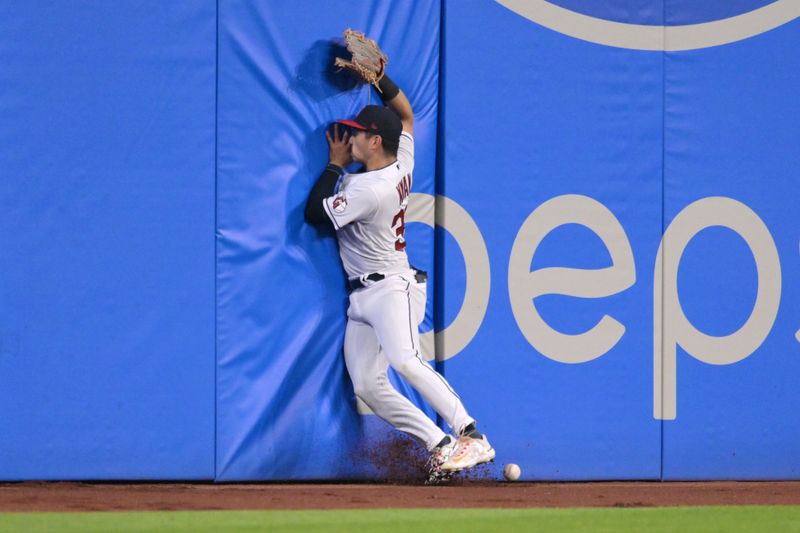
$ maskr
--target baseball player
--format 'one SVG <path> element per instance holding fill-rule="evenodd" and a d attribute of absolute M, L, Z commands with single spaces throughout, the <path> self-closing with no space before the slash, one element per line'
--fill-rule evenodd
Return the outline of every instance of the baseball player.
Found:
<path fill-rule="evenodd" d="M 485 436 L 477 431 L 476 424 L 448 382 L 423 359 L 420 353 L 418 326 L 424 318 L 427 274 L 410 266 L 407 258 L 404 219 L 412 186 L 412 172 L 414 164 L 413 112 L 408 98 L 386 75 L 377 84 L 385 106 L 368 105 L 353 120 L 338 120 L 326 135 L 329 147 L 329 162 L 310 193 L 305 210 L 306 221 L 316 224 L 330 224 L 336 229 L 341 259 L 347 276 L 350 291 L 344 346 L 345 362 L 357 396 L 377 415 L 398 429 L 420 439 L 432 454 L 428 462 L 427 483 L 434 484 L 447 479 L 454 473 L 495 459 L 495 452 Z M 449 423 L 456 436 L 447 435 L 421 411 L 392 386 L 387 375 L 389 364 Z M 350 174 L 342 170 L 353 161 L 363 164 L 363 172 Z"/>

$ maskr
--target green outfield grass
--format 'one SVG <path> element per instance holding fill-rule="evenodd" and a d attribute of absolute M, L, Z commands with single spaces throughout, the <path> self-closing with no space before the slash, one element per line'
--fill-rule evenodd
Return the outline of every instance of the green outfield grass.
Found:
<path fill-rule="evenodd" d="M 407 531 L 420 532 L 470 531 L 481 532 L 507 531 L 572 532 L 582 531 L 645 532 L 726 531 L 800 531 L 800 506 L 743 506 L 739 507 L 696 507 L 603 509 L 480 509 L 458 510 L 409 509 L 337 511 L 241 511 L 62 513 L 0 513 L 0 531 L 23 531 L 27 532 L 50 531 L 87 532 L 125 531 L 148 532 L 162 531 L 177 532 L 282 531 L 342 531 L 362 533 Z"/>

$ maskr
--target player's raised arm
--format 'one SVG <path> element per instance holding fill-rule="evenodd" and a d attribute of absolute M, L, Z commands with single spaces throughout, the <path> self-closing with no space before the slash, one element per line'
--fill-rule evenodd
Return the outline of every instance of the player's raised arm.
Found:
<path fill-rule="evenodd" d="M 387 57 L 381 50 L 376 41 L 367 37 L 364 33 L 348 29 L 343 32 L 348 51 L 352 54 L 351 60 L 336 58 L 334 63 L 336 67 L 349 69 L 355 76 L 378 88 L 382 102 L 400 117 L 404 131 L 413 135 L 413 110 L 407 97 L 385 73 L 385 67 L 388 61 Z"/>
<path fill-rule="evenodd" d="M 414 119 L 413 110 L 409 100 L 405 94 L 385 73 L 378 83 L 379 93 L 383 102 L 399 116 L 403 125 L 403 130 L 413 135 L 413 125 Z"/>

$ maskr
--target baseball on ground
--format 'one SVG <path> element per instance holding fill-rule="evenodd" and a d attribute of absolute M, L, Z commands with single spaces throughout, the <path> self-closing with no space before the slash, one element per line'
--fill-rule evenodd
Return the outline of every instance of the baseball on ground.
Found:
<path fill-rule="evenodd" d="M 518 464 L 510 463 L 505 465 L 503 472 L 505 479 L 509 481 L 514 481 L 518 480 L 521 474 L 521 470 Z"/>

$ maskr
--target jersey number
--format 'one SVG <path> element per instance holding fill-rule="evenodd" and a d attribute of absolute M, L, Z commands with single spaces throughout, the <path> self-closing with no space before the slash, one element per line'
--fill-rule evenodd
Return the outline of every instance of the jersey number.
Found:
<path fill-rule="evenodd" d="M 392 227 L 395 231 L 397 238 L 395 242 L 395 250 L 399 251 L 403 251 L 406 246 L 406 242 L 404 236 L 405 227 L 404 226 L 405 209 L 401 209 L 394 217 L 392 221 Z"/>

